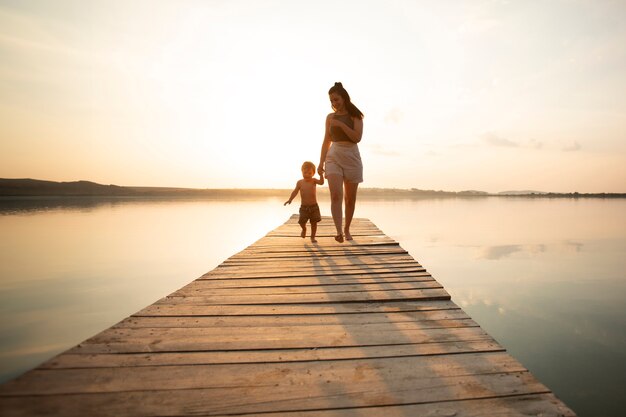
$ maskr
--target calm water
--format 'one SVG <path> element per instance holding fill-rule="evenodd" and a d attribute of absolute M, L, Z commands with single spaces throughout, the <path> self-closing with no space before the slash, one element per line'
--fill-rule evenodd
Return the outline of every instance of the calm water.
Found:
<path fill-rule="evenodd" d="M 626 407 L 626 238 L 626 200 L 565 199 L 483 198 L 386 201 L 360 201 L 356 217 L 368 217 L 419 260 L 450 292 L 455 302 L 581 416 L 622 416 Z M 102 330 L 202 275 L 286 220 L 298 207 L 282 207 L 283 198 L 240 201 L 156 201 L 86 200 L 15 203 L 0 202 L 0 382 L 12 378 Z M 328 204 L 322 201 L 323 215 L 329 215 Z"/>

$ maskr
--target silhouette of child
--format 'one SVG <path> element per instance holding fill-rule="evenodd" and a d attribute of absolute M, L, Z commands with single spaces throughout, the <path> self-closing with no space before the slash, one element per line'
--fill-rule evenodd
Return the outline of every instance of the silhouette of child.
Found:
<path fill-rule="evenodd" d="M 316 194 L 316 185 L 324 185 L 324 176 L 320 173 L 320 180 L 313 177 L 316 171 L 316 167 L 312 162 L 306 161 L 301 168 L 303 179 L 299 180 L 289 199 L 283 205 L 290 204 L 299 192 L 300 193 L 301 205 L 299 211 L 299 223 L 302 229 L 301 235 L 302 239 L 306 237 L 306 224 L 309 220 L 311 224 L 311 242 L 316 243 L 315 237 L 317 229 L 317 224 L 321 219 L 320 209 L 317 203 Z"/>

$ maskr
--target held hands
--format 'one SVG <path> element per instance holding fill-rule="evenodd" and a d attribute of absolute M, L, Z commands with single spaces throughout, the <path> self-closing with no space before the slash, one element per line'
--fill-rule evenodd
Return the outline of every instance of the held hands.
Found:
<path fill-rule="evenodd" d="M 325 171 L 322 164 L 320 164 L 317 170 L 317 171 L 321 178 L 323 177 Z"/>

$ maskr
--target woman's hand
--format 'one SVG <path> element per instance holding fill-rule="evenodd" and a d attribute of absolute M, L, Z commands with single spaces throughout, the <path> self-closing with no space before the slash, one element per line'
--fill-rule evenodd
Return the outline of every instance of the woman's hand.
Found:
<path fill-rule="evenodd" d="M 320 176 L 324 176 L 323 175 L 325 171 L 323 167 L 323 164 L 320 164 L 317 170 L 317 171 Z"/>
<path fill-rule="evenodd" d="M 341 127 L 341 125 L 345 125 L 344 123 L 337 119 L 333 117 L 331 117 L 329 121 L 329 127 Z"/>

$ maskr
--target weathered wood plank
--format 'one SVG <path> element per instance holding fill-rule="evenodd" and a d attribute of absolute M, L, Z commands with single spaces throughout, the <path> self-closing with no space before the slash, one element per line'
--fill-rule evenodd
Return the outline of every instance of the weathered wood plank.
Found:
<path fill-rule="evenodd" d="M 339 325 L 385 323 L 434 321 L 459 320 L 471 318 L 460 308 L 454 309 L 415 311 L 388 313 L 368 313 L 362 314 L 358 313 L 337 315 L 324 314 L 320 315 L 290 315 L 213 316 L 171 317 L 128 317 L 111 328 L 143 328 L 168 327 L 166 328 L 249 326 L 280 326 Z"/>
<path fill-rule="evenodd" d="M 255 242 L 251 247 L 258 248 L 286 248 L 296 246 L 304 247 L 313 245 L 308 238 L 303 238 L 299 237 L 265 237 Z M 384 235 L 379 235 L 375 236 L 359 236 L 356 245 L 385 244 L 393 244 L 397 245 L 400 243 Z M 343 244 L 350 244 L 355 241 L 347 241 Z M 342 244 L 337 244 L 338 245 L 344 245 Z"/>
<path fill-rule="evenodd" d="M 186 297 L 168 296 L 154 304 L 173 304 L 184 305 L 195 304 L 208 305 L 212 304 L 229 305 L 264 305 L 318 303 L 342 303 L 372 301 L 395 301 L 418 300 L 447 300 L 451 297 L 444 288 L 431 288 L 433 289 L 403 290 L 372 291 L 336 293 L 296 294 L 267 294 L 262 296 L 250 295 L 221 295 L 191 296 Z"/>
<path fill-rule="evenodd" d="M 290 294 L 293 295 L 316 294 L 335 294 L 351 292 L 368 292 L 383 291 L 406 290 L 417 290 L 431 288 L 442 288 L 441 284 L 434 280 L 397 283 L 388 283 L 384 282 L 374 283 L 342 284 L 325 285 L 321 284 L 304 286 L 300 285 L 288 286 L 256 287 L 246 288 L 223 288 L 208 286 L 203 287 L 193 286 L 195 287 L 187 286 L 171 294 L 167 297 L 184 296 L 182 297 L 215 296 L 229 295 L 236 296 L 263 295 Z"/>
<path fill-rule="evenodd" d="M 297 334 L 304 338 L 310 336 L 316 337 L 326 334 L 329 338 L 333 335 L 349 333 L 356 338 L 363 339 L 369 334 L 376 332 L 392 332 L 397 333 L 396 337 L 400 338 L 405 334 L 412 332 L 418 332 L 436 329 L 478 327 L 477 323 L 470 318 L 388 323 L 387 322 L 348 324 L 339 323 L 335 324 L 313 325 L 254 326 L 250 325 L 236 326 L 231 326 L 168 328 L 159 327 L 155 328 L 126 328 L 116 327 L 110 328 L 86 340 L 83 344 L 93 344 L 169 338 L 178 340 L 211 338 L 216 337 L 246 337 L 253 339 L 279 338 L 289 334 Z"/>
<path fill-rule="evenodd" d="M 480 384 L 482 398 L 466 398 L 471 386 L 463 383 L 472 380 L 467 377 L 444 380 L 445 385 L 438 393 L 436 402 L 428 402 L 428 392 L 423 392 L 422 403 L 397 404 L 382 406 L 339 406 L 340 402 L 327 399 L 320 409 L 311 409 L 310 405 L 304 409 L 297 406 L 279 407 L 282 411 L 266 412 L 259 410 L 248 412 L 238 412 L 237 415 L 249 417 L 352 417 L 356 416 L 369 417 L 445 416 L 466 417 L 500 416 L 515 417 L 541 416 L 546 417 L 575 417 L 574 413 L 552 394 L 526 394 L 516 391 L 512 381 L 516 376 L 529 378 L 522 374 L 514 374 L 507 379 L 495 377 L 493 381 L 482 380 L 473 384 Z M 5 417 L 30 417 L 34 415 L 86 416 L 101 417 L 152 416 L 170 415 L 174 416 L 209 415 L 217 417 L 233 416 L 232 400 L 220 410 L 214 410 L 220 400 L 215 398 L 215 390 L 199 390 L 135 392 L 114 393 L 97 395 L 81 394 L 62 396 L 44 396 L 10 397 L 0 402 L 0 410 Z M 381 396 L 384 392 L 370 392 L 371 396 Z M 498 380 L 507 382 L 507 386 L 498 386 Z M 448 386 L 451 390 L 447 396 L 442 393 Z M 325 393 L 326 398 L 333 387 L 329 386 Z M 291 400 L 297 403 L 297 396 L 291 395 Z M 241 400 L 246 401 L 248 393 L 244 393 Z M 486 391 L 491 381 L 493 390 Z M 317 387 L 311 396 L 322 389 Z M 526 380 L 521 380 L 520 385 L 524 384 Z M 531 378 L 529 383 L 536 384 Z M 301 395 L 306 399 L 306 392 Z"/>
<path fill-rule="evenodd" d="M 236 265 L 226 264 L 222 264 L 213 270 L 202 275 L 202 277 L 227 276 L 234 276 L 253 273 L 259 274 L 282 273 L 280 274 L 301 273 L 327 275 L 349 273 L 365 274 L 403 272 L 427 272 L 424 267 L 416 263 L 397 263 L 362 265 L 324 265 L 320 264 L 302 265 L 294 265 L 286 264 L 281 268 L 277 267 L 276 262 L 268 263 L 250 263 Z"/>
<path fill-rule="evenodd" d="M 236 254 L 229 258 L 233 260 L 244 259 L 250 260 L 275 259 L 281 259 L 296 258 L 306 256 L 318 258 L 319 257 L 327 257 L 331 256 L 335 257 L 344 256 L 356 256 L 354 255 L 364 256 L 386 254 L 406 254 L 408 252 L 400 247 L 381 248 L 371 249 L 363 249 L 356 247 L 335 251 L 325 251 L 313 250 L 300 252 L 286 253 L 248 254 Z"/>
<path fill-rule="evenodd" d="M 288 271 L 282 271 L 277 268 L 273 270 L 263 270 L 255 271 L 253 267 L 245 270 L 241 270 L 237 273 L 220 271 L 216 271 L 204 275 L 197 279 L 222 279 L 235 278 L 239 279 L 254 278 L 277 278 L 284 277 L 288 278 L 301 277 L 316 277 L 350 275 L 357 275 L 361 276 L 381 274 L 394 274 L 397 276 L 404 273 L 423 272 L 428 275 L 423 267 L 408 266 L 405 268 L 379 268 L 370 270 L 355 268 L 316 268 Z"/>
<path fill-rule="evenodd" d="M 267 288 L 274 287 L 304 286 L 335 285 L 375 284 L 380 283 L 386 284 L 399 283 L 426 282 L 434 280 L 430 274 L 417 272 L 419 273 L 392 274 L 347 275 L 309 276 L 294 278 L 290 276 L 282 277 L 260 278 L 253 277 L 241 278 L 227 278 L 199 279 L 190 283 L 183 288 L 189 289 L 200 288 L 248 288 L 263 287 Z"/>
<path fill-rule="evenodd" d="M 407 254 L 385 255 L 352 256 L 316 258 L 287 259 L 280 264 L 297 266 L 308 265 L 318 265 L 330 266 L 349 265 L 349 266 L 362 265 L 396 263 L 406 262 L 419 264 L 411 255 Z M 234 266 L 239 264 L 244 265 L 252 263 L 257 263 L 261 265 L 269 263 L 273 261 L 248 261 L 241 259 L 236 262 L 228 258 L 218 268 Z"/>
<path fill-rule="evenodd" d="M 501 352 L 446 355 L 389 357 L 384 358 L 320 361 L 312 371 L 310 363 L 303 362 L 200 365 L 191 366 L 157 366 L 122 368 L 110 368 L 34 370 L 0 387 L 0 396 L 37 394 L 41 395 L 114 392 L 145 390 L 185 390 L 203 388 L 249 388 L 260 385 L 267 387 L 277 385 L 283 387 L 293 386 L 312 387 L 320 384 L 324 385 L 330 380 L 347 386 L 347 391 L 354 391 L 355 386 L 372 390 L 384 390 L 390 386 L 398 390 L 407 389 L 406 383 L 422 380 L 432 382 L 433 378 L 455 377 L 470 375 L 474 378 L 490 374 L 526 372 L 525 368 L 509 355 Z M 272 396 L 256 399 L 259 401 L 282 397 L 280 393 L 276 392 Z M 538 392 L 549 392 L 543 387 Z"/>
<path fill-rule="evenodd" d="M 299 304 L 271 305 L 185 305 L 178 306 L 163 304 L 154 304 L 145 308 L 131 316 L 215 316 L 242 315 L 294 315 L 317 314 L 343 314 L 377 312 L 398 312 L 436 310 L 458 308 L 452 301 L 429 301 L 378 302 L 358 303 Z"/>
<path fill-rule="evenodd" d="M 282 331 L 280 327 L 275 327 L 271 333 L 261 334 L 232 331 L 231 327 L 228 332 L 207 334 L 200 332 L 187 332 L 183 335 L 175 329 L 161 329 L 166 331 L 140 337 L 128 336 L 103 340 L 92 338 L 69 350 L 68 353 L 116 353 L 175 352 L 221 350 L 246 350 L 279 349 L 339 347 L 432 343 L 466 341 L 491 340 L 490 336 L 478 327 L 424 328 L 415 330 L 391 331 L 380 332 L 373 334 L 359 330 L 344 331 L 310 332 L 297 331 L 298 333 Z M 167 338 L 168 334 L 182 335 L 179 338 Z"/>
<path fill-rule="evenodd" d="M 438 355 L 485 352 L 501 352 L 505 350 L 494 340 L 487 340 L 394 345 L 330 348 L 298 349 L 248 350 L 178 352 L 172 353 L 168 352 L 152 353 L 76 354 L 66 353 L 59 355 L 40 366 L 41 369 L 50 369 L 146 366 L 213 364 L 259 363 L 356 359 L 430 355 Z"/>

